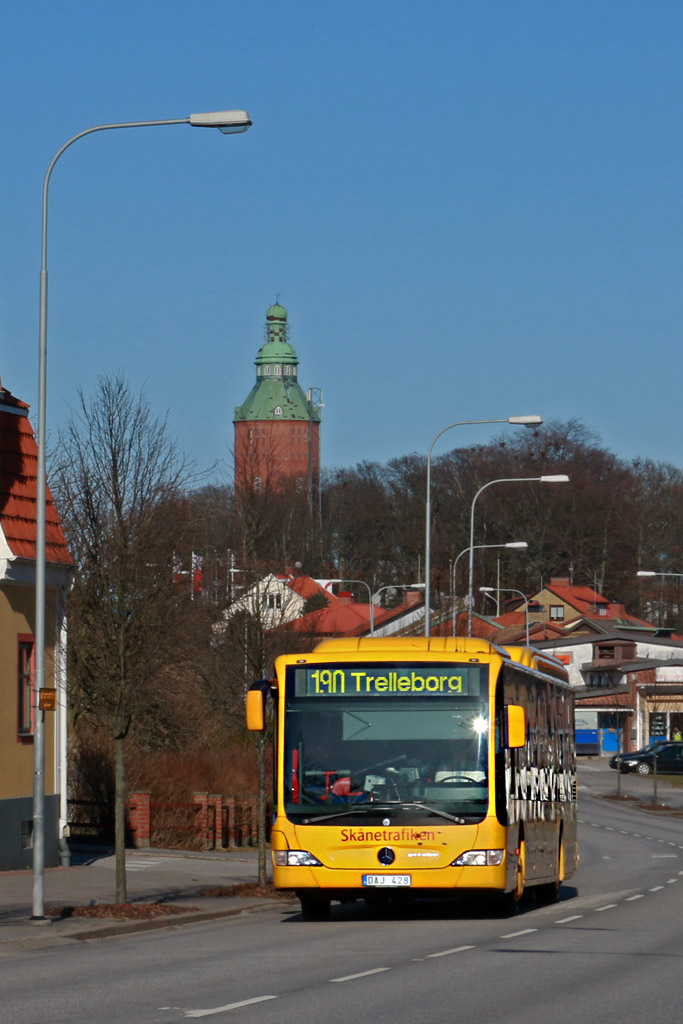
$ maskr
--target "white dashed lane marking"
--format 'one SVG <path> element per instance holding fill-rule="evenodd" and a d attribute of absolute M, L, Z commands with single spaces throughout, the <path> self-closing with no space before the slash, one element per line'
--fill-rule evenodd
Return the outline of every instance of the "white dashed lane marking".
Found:
<path fill-rule="evenodd" d="M 185 1013 L 185 1018 L 199 1018 L 226 1012 L 261 1002 L 278 998 L 276 995 L 264 995 L 214 1008 L 201 1010 L 190 1010 Z"/>
<path fill-rule="evenodd" d="M 475 946 L 471 945 L 466 945 L 458 947 L 430 954 L 429 954 L 427 958 L 436 958 L 449 955 L 455 954 L 476 948 Z"/>
<path fill-rule="evenodd" d="M 342 977 L 330 979 L 330 982 L 339 983 L 350 981 L 384 972 L 391 970 L 391 968 L 385 967 L 382 967 Z"/>

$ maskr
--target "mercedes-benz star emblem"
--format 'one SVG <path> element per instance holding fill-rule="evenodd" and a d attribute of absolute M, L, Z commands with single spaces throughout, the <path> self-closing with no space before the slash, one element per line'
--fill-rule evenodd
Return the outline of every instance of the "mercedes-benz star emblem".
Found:
<path fill-rule="evenodd" d="M 391 865 L 394 861 L 396 855 L 393 849 L 386 847 L 378 851 L 378 859 L 381 864 L 385 866 Z"/>

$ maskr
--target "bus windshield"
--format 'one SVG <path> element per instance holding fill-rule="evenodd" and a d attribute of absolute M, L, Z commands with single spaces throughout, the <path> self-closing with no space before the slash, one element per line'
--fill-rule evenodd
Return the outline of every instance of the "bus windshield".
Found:
<path fill-rule="evenodd" d="M 354 680 L 327 671 L 322 689 L 321 672 L 308 665 L 306 671 L 294 669 L 288 682 L 285 714 L 284 793 L 286 815 L 293 821 L 334 821 L 346 816 L 397 814 L 413 823 L 440 816 L 469 822 L 483 819 L 488 806 L 488 703 L 486 693 L 487 670 L 485 666 L 450 666 L 448 675 L 439 672 L 439 666 L 372 666 L 373 674 L 356 669 Z M 397 689 L 402 679 L 406 681 L 404 690 Z"/>

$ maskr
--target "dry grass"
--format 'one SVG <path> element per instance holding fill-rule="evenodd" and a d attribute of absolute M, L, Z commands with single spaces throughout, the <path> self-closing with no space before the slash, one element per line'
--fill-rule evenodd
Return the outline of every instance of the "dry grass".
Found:
<path fill-rule="evenodd" d="M 268 884 L 263 886 L 255 882 L 249 882 L 247 883 L 240 883 L 229 886 L 218 886 L 204 891 L 201 895 L 213 897 L 253 897 L 279 899 L 292 899 L 292 893 L 288 891 L 277 890 L 273 886 Z"/>
<path fill-rule="evenodd" d="M 103 904 L 76 906 L 63 906 L 46 909 L 46 916 L 62 919 L 66 919 L 74 917 L 125 920 L 132 919 L 147 920 L 165 916 L 178 915 L 197 910 L 200 908 L 160 903 L 139 903 Z"/>

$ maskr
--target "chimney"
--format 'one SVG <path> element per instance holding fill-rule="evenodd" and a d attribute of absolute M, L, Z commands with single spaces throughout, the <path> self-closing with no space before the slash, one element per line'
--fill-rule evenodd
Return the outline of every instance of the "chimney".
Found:
<path fill-rule="evenodd" d="M 550 581 L 549 586 L 558 586 L 567 587 L 571 586 L 569 577 L 551 577 Z"/>
<path fill-rule="evenodd" d="M 348 605 L 353 603 L 353 599 L 351 591 L 340 591 L 337 596 L 339 606 L 340 605 Z"/>

